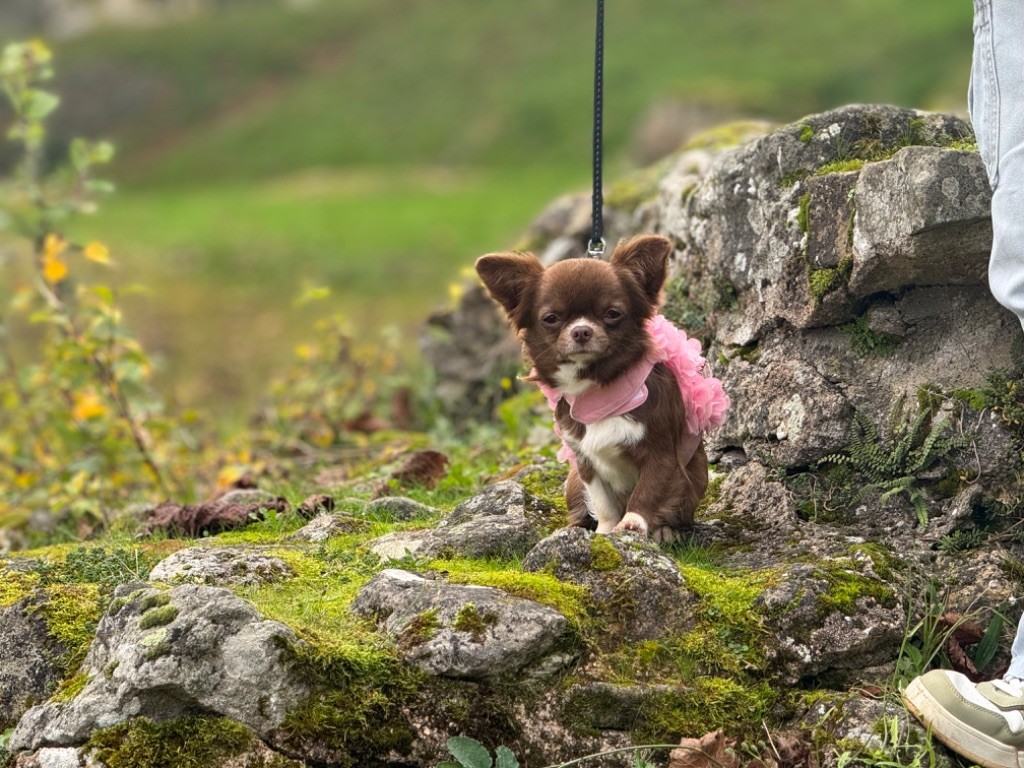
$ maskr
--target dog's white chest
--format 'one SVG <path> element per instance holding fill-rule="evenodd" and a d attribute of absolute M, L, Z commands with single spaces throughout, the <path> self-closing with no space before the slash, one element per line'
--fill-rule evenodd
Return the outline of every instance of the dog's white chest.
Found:
<path fill-rule="evenodd" d="M 646 430 L 642 423 L 623 416 L 615 416 L 606 418 L 586 426 L 586 431 L 579 445 L 578 451 L 591 463 L 600 479 L 619 492 L 630 491 L 635 484 L 637 477 L 637 467 L 624 453 L 624 449 L 637 444 L 644 438 Z"/>

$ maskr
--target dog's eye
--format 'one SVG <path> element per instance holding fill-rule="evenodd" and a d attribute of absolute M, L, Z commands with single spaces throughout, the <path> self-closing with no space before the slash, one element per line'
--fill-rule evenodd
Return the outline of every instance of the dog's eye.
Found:
<path fill-rule="evenodd" d="M 550 326 L 557 325 L 560 321 L 558 315 L 553 313 L 548 313 L 542 317 L 542 321 L 545 325 Z"/>
<path fill-rule="evenodd" d="M 619 310 L 615 308 L 611 308 L 606 311 L 605 316 L 605 320 L 610 321 L 614 321 L 618 320 L 623 317 L 623 313 Z"/>

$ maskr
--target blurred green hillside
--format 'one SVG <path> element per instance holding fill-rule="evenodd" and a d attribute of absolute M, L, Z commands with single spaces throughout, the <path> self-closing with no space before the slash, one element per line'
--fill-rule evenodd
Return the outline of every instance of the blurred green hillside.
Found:
<path fill-rule="evenodd" d="M 193 21 L 149 29 L 106 29 L 57 48 L 63 133 L 111 137 L 121 148 L 114 174 L 121 193 L 74 234 L 110 241 L 124 282 L 149 284 L 152 293 L 127 305 L 137 327 L 165 357 L 165 378 L 185 400 L 246 407 L 306 332 L 312 310 L 294 311 L 291 301 L 304 283 L 327 283 L 334 291 L 328 310 L 341 310 L 365 336 L 386 323 L 398 324 L 412 345 L 414 324 L 447 295 L 446 285 L 481 252 L 512 246 L 520 229 L 555 193 L 588 184 L 594 3 L 523 0 L 503 4 L 484 0 L 326 0 L 303 12 L 266 5 L 230 9 Z M 827 4 L 790 0 L 610 0 L 607 13 L 606 138 L 613 176 L 626 171 L 626 148 L 648 106 L 670 97 L 719 113 L 787 120 L 842 103 L 880 101 L 928 108 L 961 109 L 970 60 L 971 7 L 963 0 L 835 0 Z"/>

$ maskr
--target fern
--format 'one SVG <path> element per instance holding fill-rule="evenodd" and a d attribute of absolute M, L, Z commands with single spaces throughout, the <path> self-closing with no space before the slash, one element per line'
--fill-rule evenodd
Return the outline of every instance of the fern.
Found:
<path fill-rule="evenodd" d="M 877 426 L 859 413 L 855 413 L 848 446 L 843 453 L 830 454 L 819 461 L 817 465 L 830 464 L 847 467 L 863 476 L 866 481 L 856 496 L 861 499 L 870 491 L 879 491 L 883 502 L 902 495 L 916 512 L 920 528 L 924 528 L 928 522 L 927 497 L 919 484 L 919 476 L 933 468 L 950 453 L 964 447 L 969 441 L 954 434 L 949 420 L 945 418 L 935 420 L 933 409 L 921 407 L 911 420 L 904 413 L 904 399 L 897 401 L 889 420 L 889 435 L 884 439 Z"/>

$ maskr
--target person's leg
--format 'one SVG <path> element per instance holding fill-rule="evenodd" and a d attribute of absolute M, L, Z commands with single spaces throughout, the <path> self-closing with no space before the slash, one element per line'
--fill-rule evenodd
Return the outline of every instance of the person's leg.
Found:
<path fill-rule="evenodd" d="M 975 47 L 968 101 L 979 147 L 992 187 L 993 248 L 989 268 L 989 280 L 992 293 L 1002 305 L 1015 312 L 1024 325 L 1024 0 L 974 0 Z M 907 707 L 950 749 L 988 768 L 1024 768 L 1024 620 L 1022 616 L 1011 651 L 1011 665 L 1004 679 L 976 684 L 962 674 L 948 670 L 933 670 L 911 681 L 902 694 Z"/>
<path fill-rule="evenodd" d="M 1011 648 L 1011 662 L 1007 671 L 1004 676 L 1004 679 L 1013 679 L 1024 680 L 1024 615 L 1022 615 L 1018 625 L 1016 635 Z"/>
<path fill-rule="evenodd" d="M 989 287 L 999 303 L 1017 314 L 1024 325 L 1024 217 L 1021 213 L 1024 209 L 1024 4 L 1018 0 L 975 0 L 974 34 L 975 44 L 969 95 L 969 106 L 979 147 L 994 191 L 992 203 L 993 245 L 989 268 Z"/>

